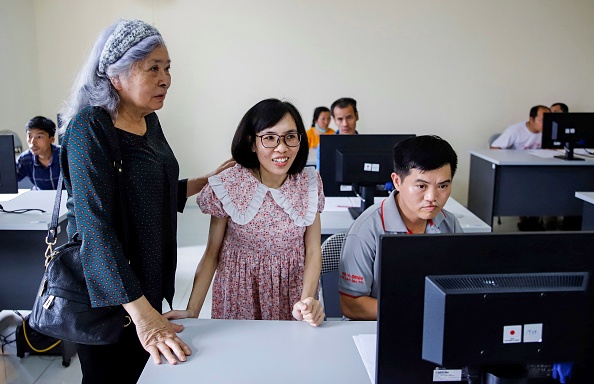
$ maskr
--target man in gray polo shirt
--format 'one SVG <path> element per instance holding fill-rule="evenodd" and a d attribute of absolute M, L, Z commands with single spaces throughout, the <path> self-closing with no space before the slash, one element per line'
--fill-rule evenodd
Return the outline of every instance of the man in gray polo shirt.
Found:
<path fill-rule="evenodd" d="M 395 189 L 383 202 L 373 205 L 360 215 L 349 229 L 342 251 L 339 270 L 339 287 L 342 313 L 351 320 L 377 320 L 377 300 L 379 289 L 378 279 L 379 265 L 375 263 L 378 239 L 383 233 L 400 234 L 414 234 L 453 233 L 462 232 L 462 228 L 453 214 L 444 210 L 444 206 L 451 193 L 452 180 L 457 167 L 457 155 L 448 142 L 437 136 L 428 135 L 415 137 L 399 142 L 394 148 L 394 172 L 390 175 Z"/>

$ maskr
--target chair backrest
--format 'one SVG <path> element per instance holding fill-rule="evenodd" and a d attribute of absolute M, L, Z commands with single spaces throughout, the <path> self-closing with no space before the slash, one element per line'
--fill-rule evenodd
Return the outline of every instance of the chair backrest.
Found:
<path fill-rule="evenodd" d="M 338 273 L 341 250 L 347 233 L 337 233 L 326 239 L 322 244 L 322 266 L 319 287 L 319 296 L 325 309 L 326 319 L 342 319 L 342 313 L 340 307 L 340 295 L 338 291 Z"/>
<path fill-rule="evenodd" d="M 500 133 L 495 133 L 490 136 L 488 140 L 488 146 L 490 147 L 493 142 L 502 134 Z"/>
<path fill-rule="evenodd" d="M 322 262 L 321 275 L 331 271 L 337 271 L 339 267 L 340 256 L 342 248 L 343 243 L 347 233 L 338 233 L 332 235 L 322 243 Z"/>

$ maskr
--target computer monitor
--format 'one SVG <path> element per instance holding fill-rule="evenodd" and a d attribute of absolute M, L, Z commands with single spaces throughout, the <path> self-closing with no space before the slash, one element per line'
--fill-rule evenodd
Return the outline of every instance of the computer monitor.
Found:
<path fill-rule="evenodd" d="M 594 362 L 594 278 L 594 259 L 590 245 L 594 240 L 594 232 L 549 232 L 545 233 L 506 233 L 413 235 L 383 235 L 379 241 L 378 261 L 380 265 L 378 315 L 376 384 L 405 383 L 427 384 L 441 381 L 482 383 L 549 382 L 554 363 L 574 362 L 574 379 L 580 378 L 580 368 L 587 367 L 587 383 L 590 379 L 589 368 Z"/>
<path fill-rule="evenodd" d="M 0 135 L 0 193 L 18 193 L 18 186 L 16 174 L 15 155 L 14 139 L 12 135 Z"/>
<path fill-rule="evenodd" d="M 542 149 L 565 149 L 565 154 L 554 157 L 568 160 L 585 160 L 583 159 L 574 157 L 574 148 L 594 148 L 594 112 L 571 112 L 569 113 L 545 113 L 543 116 Z"/>
<path fill-rule="evenodd" d="M 361 206 L 350 210 L 354 219 L 363 211 L 373 204 L 375 196 L 388 196 L 385 185 L 392 180 L 390 176 L 393 171 L 393 157 L 392 150 L 395 144 L 401 141 L 416 136 L 412 134 L 371 134 L 339 135 L 321 135 L 318 149 L 320 156 L 319 170 L 323 183 L 325 196 L 332 197 L 349 196 L 361 196 Z"/>

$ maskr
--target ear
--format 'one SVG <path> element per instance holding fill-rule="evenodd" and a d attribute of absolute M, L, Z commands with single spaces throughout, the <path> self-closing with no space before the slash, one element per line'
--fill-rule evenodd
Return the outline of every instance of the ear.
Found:
<path fill-rule="evenodd" d="M 120 80 L 119 77 L 111 77 L 109 78 L 111 83 L 117 91 L 121 91 L 123 88 Z"/>
<path fill-rule="evenodd" d="M 395 189 L 400 192 L 400 189 L 402 181 L 400 177 L 397 173 L 392 173 L 391 176 L 392 181 Z"/>
<path fill-rule="evenodd" d="M 53 136 L 48 139 L 50 139 L 50 143 L 53 144 L 55 141 L 55 136 Z"/>

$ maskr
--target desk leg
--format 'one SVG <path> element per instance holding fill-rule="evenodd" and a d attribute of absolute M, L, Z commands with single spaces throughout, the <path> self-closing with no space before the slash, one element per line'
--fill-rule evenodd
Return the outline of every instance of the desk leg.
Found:
<path fill-rule="evenodd" d="M 582 225 L 582 230 L 594 230 L 594 204 L 588 203 L 589 202 L 584 202 L 583 210 Z"/>
<path fill-rule="evenodd" d="M 468 199 L 468 209 L 471 211 L 483 221 L 492 227 L 493 225 L 493 213 L 495 196 L 496 170 L 496 166 L 492 163 L 476 156 L 471 155 L 470 168 L 470 173 Z"/>

